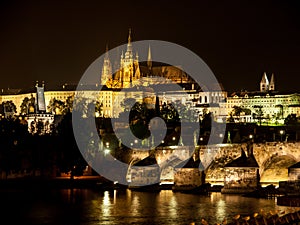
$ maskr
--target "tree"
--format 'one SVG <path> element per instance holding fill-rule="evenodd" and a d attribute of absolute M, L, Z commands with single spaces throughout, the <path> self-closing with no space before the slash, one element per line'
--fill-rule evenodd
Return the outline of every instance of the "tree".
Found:
<path fill-rule="evenodd" d="M 289 114 L 284 120 L 284 124 L 287 125 L 297 125 L 298 123 L 298 119 L 296 115 L 297 114 Z"/>
<path fill-rule="evenodd" d="M 97 114 L 98 113 L 100 117 L 103 117 L 103 103 L 98 101 L 96 101 L 95 108 L 95 113 Z"/>
<path fill-rule="evenodd" d="M 20 111 L 21 115 L 26 115 L 30 113 L 32 111 L 29 109 L 33 108 L 34 111 L 35 97 L 34 99 L 33 95 L 31 95 L 31 98 L 25 97 L 22 102 L 20 106 Z"/>
<path fill-rule="evenodd" d="M 57 140 L 56 147 L 57 149 L 60 153 L 60 157 L 58 160 L 58 165 L 61 171 L 64 172 L 68 172 L 72 171 L 73 176 L 74 175 L 82 175 L 84 169 L 87 164 L 86 163 L 78 147 L 73 133 L 72 122 L 72 115 L 71 113 L 67 113 L 67 114 L 63 116 L 63 118 L 57 127 Z"/>
<path fill-rule="evenodd" d="M 73 108 L 74 96 L 68 96 L 65 103 L 65 110 L 64 115 L 68 113 L 68 112 L 72 112 Z"/>
<path fill-rule="evenodd" d="M 167 122 L 171 123 L 178 122 L 179 122 L 180 118 L 179 119 L 179 114 L 177 110 L 174 106 L 174 105 L 170 103 L 168 104 L 164 103 L 162 106 L 162 108 L 160 114 L 162 118 L 163 119 Z"/>
<path fill-rule="evenodd" d="M 125 112 L 129 112 L 130 111 L 132 106 L 135 104 L 136 100 L 133 98 L 126 98 L 122 103 L 121 101 L 121 106 L 123 107 Z"/>
<path fill-rule="evenodd" d="M 65 103 L 63 101 L 55 99 L 56 98 L 51 98 L 49 103 L 47 107 L 48 111 L 54 114 L 59 115 L 64 114 L 65 110 Z"/>
<path fill-rule="evenodd" d="M 253 114 L 256 119 L 258 119 L 260 126 L 263 118 L 263 115 L 262 106 L 255 105 L 254 108 L 256 108 L 256 110 L 254 114 Z"/>
<path fill-rule="evenodd" d="M 27 142 L 28 134 L 27 125 L 22 123 L 19 119 L 13 118 L 2 118 L 0 121 L 0 141 L 1 145 L 0 150 L 0 170 L 5 171 L 7 176 L 9 171 L 14 169 L 18 170 L 21 166 L 21 154 L 24 147 L 24 142 Z M 30 148 L 26 148 L 27 151 Z"/>
<path fill-rule="evenodd" d="M 175 107 L 178 113 L 178 115 L 182 121 L 197 122 L 198 122 L 199 119 L 198 112 L 192 108 L 190 103 L 186 103 L 185 105 L 182 104 L 180 100 L 176 100 L 178 101 L 175 101 Z"/>
<path fill-rule="evenodd" d="M 0 107 L 1 109 L 0 108 L 0 113 L 6 116 L 7 117 L 12 116 L 17 112 L 15 104 L 14 105 L 13 101 L 5 101 L 4 103 L 3 101 Z"/>
<path fill-rule="evenodd" d="M 233 114 L 234 116 L 238 116 L 239 117 L 243 111 L 243 108 L 239 106 L 233 106 Z"/>
<path fill-rule="evenodd" d="M 243 115 L 251 115 L 251 110 L 247 108 L 245 108 L 238 106 L 233 106 L 233 110 L 230 112 L 230 116 L 228 120 L 230 121 L 234 121 L 234 116 L 239 118 L 237 119 L 240 120 L 240 116 Z"/>
<path fill-rule="evenodd" d="M 281 105 L 277 105 L 274 107 L 279 108 L 279 111 L 276 116 L 278 120 L 279 119 L 282 119 L 283 117 L 283 105 L 279 104 Z"/>

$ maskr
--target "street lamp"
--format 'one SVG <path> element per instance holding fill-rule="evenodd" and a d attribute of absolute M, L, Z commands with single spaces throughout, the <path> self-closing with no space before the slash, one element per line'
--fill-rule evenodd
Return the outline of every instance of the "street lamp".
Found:
<path fill-rule="evenodd" d="M 280 130 L 280 131 L 281 143 L 282 141 L 282 137 L 284 133 L 284 130 Z"/>

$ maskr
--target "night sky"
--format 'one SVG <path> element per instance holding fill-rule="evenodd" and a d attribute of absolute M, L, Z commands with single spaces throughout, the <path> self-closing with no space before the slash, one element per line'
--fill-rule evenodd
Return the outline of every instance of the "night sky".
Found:
<path fill-rule="evenodd" d="M 147 40 L 163 40 L 179 44 L 193 51 L 204 60 L 214 73 L 218 79 L 229 92 L 244 89 L 251 91 L 258 89 L 260 80 L 264 70 L 269 76 L 274 72 L 276 83 L 276 89 L 282 91 L 300 91 L 300 4 L 295 1 L 204 1 L 197 0 L 171 1 L 115 1 L 107 0 L 89 1 L 61 1 L 57 0 L 27 1 L 2 0 L 0 4 L 0 88 L 29 88 L 33 86 L 36 80 L 45 81 L 46 87 L 68 83 L 76 84 L 89 65 L 104 52 L 107 42 L 110 49 L 127 42 L 128 29 L 132 28 L 132 41 Z"/>

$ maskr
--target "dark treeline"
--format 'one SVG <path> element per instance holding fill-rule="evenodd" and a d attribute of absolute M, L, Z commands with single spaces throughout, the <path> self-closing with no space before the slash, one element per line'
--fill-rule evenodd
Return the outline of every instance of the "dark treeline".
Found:
<path fill-rule="evenodd" d="M 70 113 L 65 115 L 62 119 L 50 134 L 36 135 L 29 134 L 27 122 L 16 118 L 4 118 L 0 120 L 0 172 L 3 179 L 11 174 L 22 174 L 30 176 L 34 176 L 38 175 L 45 176 L 56 176 L 63 172 L 72 172 L 73 175 L 80 175 L 86 166 L 86 164 L 76 144 L 72 129 L 72 117 Z"/>

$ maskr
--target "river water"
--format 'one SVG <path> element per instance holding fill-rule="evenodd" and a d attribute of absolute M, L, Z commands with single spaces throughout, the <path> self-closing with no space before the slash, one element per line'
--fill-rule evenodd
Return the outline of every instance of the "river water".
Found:
<path fill-rule="evenodd" d="M 277 206 L 276 199 L 261 199 L 249 198 L 236 195 L 226 195 L 219 193 L 213 193 L 209 196 L 203 196 L 195 194 L 186 194 L 164 190 L 157 193 L 141 192 L 126 190 L 97 191 L 88 189 L 58 189 L 54 190 L 34 191 L 4 191 L 0 192 L 1 207 L 0 220 L 0 224 L 28 224 L 33 225 L 37 224 L 50 225 L 108 225 L 147 224 L 172 225 L 176 224 L 183 225 L 188 225 L 193 222 L 200 224 L 201 219 L 204 218 L 212 224 L 219 223 L 226 217 L 229 222 L 236 214 L 246 215 L 250 215 L 262 209 L 266 212 L 273 210 L 288 210 L 289 207 L 281 206 Z"/>

